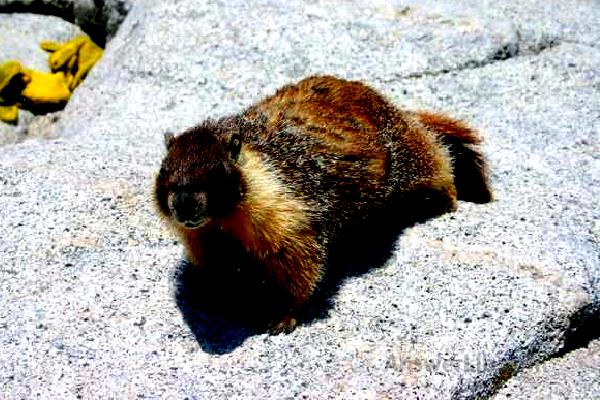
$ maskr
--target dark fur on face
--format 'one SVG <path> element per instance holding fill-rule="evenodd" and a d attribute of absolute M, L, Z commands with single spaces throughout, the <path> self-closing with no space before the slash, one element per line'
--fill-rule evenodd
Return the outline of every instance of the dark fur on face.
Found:
<path fill-rule="evenodd" d="M 165 217 L 172 218 L 185 228 L 192 229 L 203 226 L 213 218 L 225 215 L 231 211 L 243 196 L 243 184 L 241 174 L 237 165 L 237 160 L 241 147 L 241 136 L 237 134 L 222 134 L 209 123 L 202 126 L 191 129 L 176 138 L 169 134 L 165 136 L 167 154 L 163 161 L 156 182 L 156 200 L 160 210 Z"/>

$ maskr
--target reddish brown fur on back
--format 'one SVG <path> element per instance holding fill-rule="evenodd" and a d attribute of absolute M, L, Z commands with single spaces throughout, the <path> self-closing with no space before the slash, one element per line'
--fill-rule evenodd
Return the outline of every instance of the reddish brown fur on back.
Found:
<path fill-rule="evenodd" d="M 477 133 L 463 122 L 454 119 L 447 116 L 425 111 L 419 111 L 414 113 L 422 124 L 436 132 L 446 137 L 451 137 L 463 143 L 474 144 L 479 144 L 481 140 Z"/>
<path fill-rule="evenodd" d="M 368 87 L 358 82 L 341 81 L 337 78 L 325 76 L 305 79 L 297 84 L 284 87 L 274 95 L 267 98 L 250 109 L 247 114 L 251 119 L 261 114 L 270 115 L 267 124 L 274 131 L 286 126 L 301 127 L 303 134 L 314 139 L 319 144 L 311 149 L 327 157 L 342 154 L 348 159 L 354 157 L 371 160 L 371 171 L 380 176 L 386 171 L 377 170 L 377 166 L 385 168 L 387 155 L 379 132 L 386 124 L 402 122 L 395 119 L 395 110 L 378 94 Z"/>

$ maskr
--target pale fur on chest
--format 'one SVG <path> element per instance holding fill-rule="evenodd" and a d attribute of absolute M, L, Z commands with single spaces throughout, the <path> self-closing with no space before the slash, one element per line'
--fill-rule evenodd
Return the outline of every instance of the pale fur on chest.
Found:
<path fill-rule="evenodd" d="M 246 185 L 246 191 L 242 201 L 230 216 L 218 221 L 222 228 L 234 236 L 245 246 L 246 250 L 261 258 L 271 252 L 277 252 L 286 247 L 301 247 L 303 237 L 310 229 L 307 205 L 286 187 L 276 172 L 269 168 L 260 154 L 248 149 L 243 149 L 240 158 L 240 167 L 243 172 Z"/>

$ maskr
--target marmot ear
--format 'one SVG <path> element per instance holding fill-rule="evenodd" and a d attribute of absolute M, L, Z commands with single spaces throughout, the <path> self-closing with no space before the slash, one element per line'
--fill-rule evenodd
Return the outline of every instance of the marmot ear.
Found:
<path fill-rule="evenodd" d="M 229 151 L 229 156 L 232 161 L 237 161 L 241 148 L 242 143 L 242 139 L 240 134 L 235 133 L 231 137 L 229 141 L 228 149 Z"/>
<path fill-rule="evenodd" d="M 164 133 L 164 140 L 165 146 L 167 150 L 171 147 L 175 140 L 175 137 L 173 133 L 169 131 L 168 131 Z"/>

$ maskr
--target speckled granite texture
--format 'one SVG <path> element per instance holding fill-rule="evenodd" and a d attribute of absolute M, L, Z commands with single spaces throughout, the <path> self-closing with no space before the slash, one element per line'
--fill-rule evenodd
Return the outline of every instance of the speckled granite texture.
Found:
<path fill-rule="evenodd" d="M 540 366 L 597 324 L 600 304 L 599 203 L 600 52 L 598 48 L 600 4 L 594 1 L 532 1 L 483 2 L 335 1 L 141 1 L 105 2 L 103 22 L 123 20 L 99 62 L 53 126 L 54 139 L 34 139 L 0 147 L 0 382 L 4 398 L 130 398 L 217 399 L 270 398 L 411 399 L 480 398 L 496 393 L 514 374 L 518 377 L 501 393 L 512 393 L 546 375 L 526 368 Z M 314 315 L 290 335 L 269 336 L 203 313 L 180 296 L 195 289 L 181 279 L 181 248 L 156 218 L 151 199 L 153 178 L 163 153 L 162 132 L 186 128 L 207 117 L 233 113 L 284 84 L 314 73 L 328 73 L 368 82 L 402 107 L 435 109 L 465 119 L 483 132 L 496 200 L 488 205 L 461 203 L 458 211 L 404 230 L 392 241 L 390 257 L 372 258 L 328 293 L 331 301 L 315 304 Z M 74 12 L 92 1 L 35 1 L 74 22 Z M 589 397 L 600 397 L 600 388 L 590 369 L 581 364 L 582 377 L 573 379 Z M 27 6 L 28 1 L 0 0 L 0 10 Z M 569 373 L 576 368 L 563 367 L 547 374 Z M 111 4 L 118 4 L 129 13 L 111 11 Z M 585 350 L 597 359 L 597 345 Z"/>

